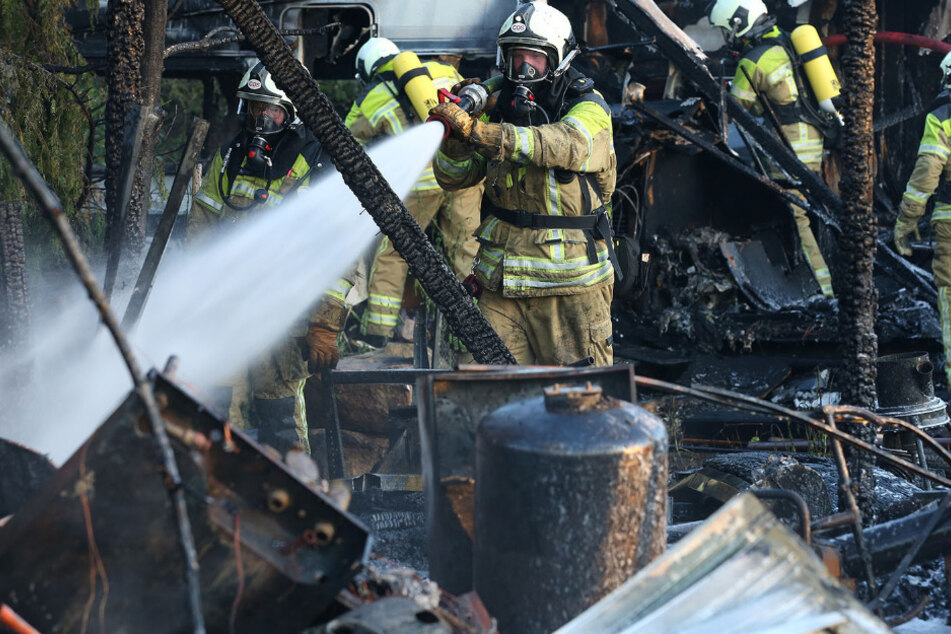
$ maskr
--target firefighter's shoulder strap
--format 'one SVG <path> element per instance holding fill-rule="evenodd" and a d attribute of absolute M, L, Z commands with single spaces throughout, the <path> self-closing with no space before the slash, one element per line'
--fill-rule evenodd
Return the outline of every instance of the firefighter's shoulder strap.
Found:
<path fill-rule="evenodd" d="M 292 130 L 288 130 L 276 146 L 273 161 L 274 170 L 276 175 L 285 175 L 281 185 L 280 192 L 285 196 L 289 193 L 294 191 L 316 171 L 322 167 L 321 160 L 323 152 L 321 144 L 307 127 L 301 125 Z M 295 176 L 290 173 L 300 157 L 304 158 L 308 168 L 305 173 Z"/>
<path fill-rule="evenodd" d="M 233 184 L 236 177 L 241 167 L 245 154 L 243 147 L 247 140 L 247 134 L 243 129 L 226 145 L 221 147 L 218 151 L 222 154 L 223 166 L 227 175 L 229 183 Z"/>
<path fill-rule="evenodd" d="M 770 39 L 783 48 L 790 60 L 793 76 L 800 97 L 792 104 L 797 110 L 797 120 L 812 125 L 817 128 L 830 145 L 836 145 L 841 135 L 841 127 L 838 121 L 825 115 L 820 109 L 812 89 L 808 82 L 803 80 L 803 61 L 793 46 L 789 34 L 779 29 L 778 35 Z M 777 115 L 784 124 L 783 117 L 777 110 Z"/>
<path fill-rule="evenodd" d="M 413 74 L 410 78 L 405 76 L 413 73 L 404 73 L 405 80 L 401 86 L 400 79 L 392 69 L 386 71 L 378 72 L 374 79 L 383 83 L 388 91 L 399 104 L 410 123 L 417 122 L 417 117 L 415 111 L 403 88 L 408 81 L 417 75 Z"/>

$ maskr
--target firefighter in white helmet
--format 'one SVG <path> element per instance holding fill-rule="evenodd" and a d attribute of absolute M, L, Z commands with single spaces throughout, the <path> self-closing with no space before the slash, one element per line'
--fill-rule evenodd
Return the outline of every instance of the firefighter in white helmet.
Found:
<path fill-rule="evenodd" d="M 243 128 L 227 145 L 220 148 L 207 169 L 187 219 L 186 232 L 190 243 L 203 234 L 219 231 L 254 214 L 265 213 L 299 191 L 305 189 L 316 174 L 330 164 L 319 143 L 299 120 L 293 103 L 277 85 L 262 63 L 256 62 L 244 75 L 236 92 L 239 99 L 238 113 L 244 116 Z M 353 282 L 342 278 L 324 295 L 309 315 L 303 315 L 284 341 L 262 360 L 233 380 L 229 419 L 232 424 L 257 430 L 259 441 L 272 446 L 282 454 L 294 447 L 310 452 L 303 394 L 304 381 L 313 371 L 335 367 L 338 356 L 336 338 L 345 317 L 344 298 Z"/>
<path fill-rule="evenodd" d="M 945 370 L 949 385 L 951 385 L 951 305 L 949 295 L 951 287 L 951 181 L 951 99 L 951 51 L 940 61 L 940 69 L 942 73 L 941 90 L 930 108 L 925 120 L 924 131 L 919 145 L 917 159 L 899 206 L 899 211 L 893 230 L 893 238 L 896 249 L 903 256 L 912 256 L 910 236 L 918 234 L 918 223 L 924 214 L 929 198 L 936 197 L 931 215 L 931 223 L 935 238 L 932 266 L 937 291 L 945 361 Z"/>
<path fill-rule="evenodd" d="M 797 157 L 812 171 L 819 173 L 822 165 L 824 138 L 819 128 L 807 119 L 799 87 L 801 83 L 791 59 L 788 35 L 778 28 L 762 0 L 717 0 L 709 6 L 708 17 L 712 25 L 721 29 L 728 46 L 743 53 L 731 86 L 731 94 L 748 110 L 757 115 L 763 114 L 764 107 L 760 102 L 758 95 L 767 101 L 779 121 L 783 133 Z M 828 267 L 810 226 L 806 210 L 791 204 L 803 253 L 814 274 L 822 293 L 828 296 L 833 296 L 832 279 Z M 783 178 L 777 169 L 771 176 L 775 178 Z M 797 189 L 789 189 L 793 193 L 801 196 Z"/>
<path fill-rule="evenodd" d="M 393 42 L 384 37 L 372 37 L 357 52 L 356 65 L 358 76 L 367 84 L 347 114 L 346 123 L 359 142 L 366 144 L 380 137 L 396 135 L 421 121 L 407 79 L 411 76 L 426 75 L 432 82 L 431 90 L 442 88 L 449 89 L 463 79 L 454 67 L 437 61 L 427 61 L 417 66 L 418 58 L 411 56 L 413 68 L 398 75 L 396 69 L 401 52 Z M 436 181 L 429 164 L 404 201 L 408 210 L 424 230 L 431 225 L 435 228 L 437 246 L 454 272 L 461 279 L 468 275 L 478 246 L 473 234 L 479 223 L 479 203 L 481 199 L 481 185 L 450 193 L 443 190 Z M 393 336 L 399 321 L 408 267 L 388 238 L 384 236 L 374 256 L 369 277 L 369 296 L 361 327 L 365 342 L 375 347 L 383 346 Z"/>
<path fill-rule="evenodd" d="M 613 148 L 610 108 L 589 79 L 569 66 L 578 51 L 568 17 L 545 3 L 523 3 L 504 21 L 498 37 L 498 63 L 504 79 L 496 105 L 485 116 L 471 115 L 453 103 L 442 103 L 431 111 L 451 127 L 451 135 L 442 145 L 434 163 L 437 180 L 447 189 L 466 187 L 485 179 L 483 209 L 488 214 L 476 233 L 480 246 L 474 270 L 480 309 L 520 364 L 566 365 L 592 356 L 596 365 L 610 365 L 613 361 L 611 308 L 614 274 L 609 206 L 616 179 L 616 158 Z"/>

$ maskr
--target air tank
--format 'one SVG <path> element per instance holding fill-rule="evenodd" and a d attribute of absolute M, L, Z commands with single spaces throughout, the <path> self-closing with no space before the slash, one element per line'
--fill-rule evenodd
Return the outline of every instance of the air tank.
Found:
<path fill-rule="evenodd" d="M 601 389 L 589 383 L 581 386 L 557 385 L 544 389 L 544 394 L 506 405 L 488 415 L 477 430 L 474 557 L 474 587 L 503 633 L 539 634 L 553 631 L 613 590 L 664 551 L 666 540 L 667 431 L 662 420 L 638 406 L 602 395 Z"/>

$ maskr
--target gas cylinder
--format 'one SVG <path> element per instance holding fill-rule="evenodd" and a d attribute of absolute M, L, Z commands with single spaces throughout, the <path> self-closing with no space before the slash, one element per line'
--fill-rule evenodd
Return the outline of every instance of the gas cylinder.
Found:
<path fill-rule="evenodd" d="M 837 114 L 837 110 L 833 104 L 832 99 L 840 94 L 841 86 L 817 31 L 812 25 L 804 24 L 794 29 L 790 35 L 791 42 L 802 63 L 805 74 L 821 109 L 831 114 Z"/>
<path fill-rule="evenodd" d="M 498 619 L 500 631 L 527 634 L 551 632 L 602 598 L 663 552 L 666 541 L 667 432 L 663 421 L 638 406 L 603 396 L 600 388 L 589 383 L 581 386 L 557 385 L 544 389 L 544 394 L 506 405 L 485 417 L 477 431 L 473 586 L 493 617 Z"/>
<path fill-rule="evenodd" d="M 393 61 L 393 68 L 399 86 L 409 99 L 420 121 L 426 121 L 429 115 L 429 111 L 438 104 L 438 93 L 428 71 L 422 64 L 417 55 L 411 51 L 405 51 L 396 56 Z"/>

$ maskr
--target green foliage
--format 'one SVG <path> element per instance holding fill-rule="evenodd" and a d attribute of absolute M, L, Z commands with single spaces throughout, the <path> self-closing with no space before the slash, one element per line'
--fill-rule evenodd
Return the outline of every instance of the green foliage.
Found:
<path fill-rule="evenodd" d="M 76 203 L 83 193 L 86 144 L 89 132 L 89 114 L 81 100 L 91 80 L 50 73 L 41 64 L 78 65 L 85 63 L 76 51 L 61 14 L 67 3 L 63 0 L 0 0 L 0 60 L 0 116 L 20 141 L 29 157 L 60 199 L 65 213 L 82 239 L 88 242 L 97 230 L 89 215 L 76 209 Z M 24 229 L 28 240 L 35 249 L 29 249 L 29 253 L 43 262 L 61 257 L 61 250 L 54 243 L 47 222 L 27 206 Z M 0 160 L 0 200 L 29 202 L 19 181 L 14 177 L 7 160 Z"/>
<path fill-rule="evenodd" d="M 344 119 L 361 88 L 360 82 L 356 80 L 327 80 L 318 82 L 321 90 L 333 103 L 338 114 Z"/>

